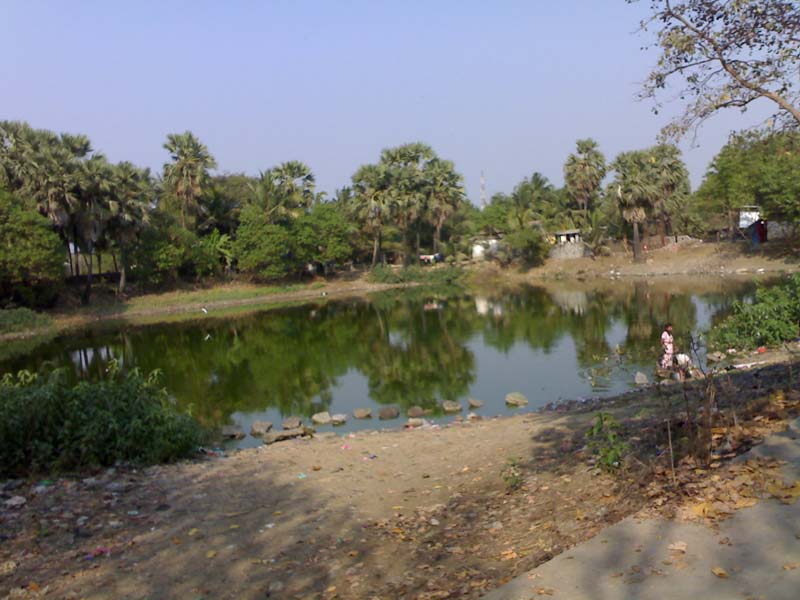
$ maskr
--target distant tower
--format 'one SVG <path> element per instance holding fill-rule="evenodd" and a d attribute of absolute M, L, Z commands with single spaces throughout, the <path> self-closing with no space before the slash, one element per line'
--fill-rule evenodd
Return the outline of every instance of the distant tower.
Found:
<path fill-rule="evenodd" d="M 485 186 L 485 179 L 483 171 L 481 171 L 480 180 L 481 207 L 481 210 L 485 209 L 487 205 L 486 191 Z"/>

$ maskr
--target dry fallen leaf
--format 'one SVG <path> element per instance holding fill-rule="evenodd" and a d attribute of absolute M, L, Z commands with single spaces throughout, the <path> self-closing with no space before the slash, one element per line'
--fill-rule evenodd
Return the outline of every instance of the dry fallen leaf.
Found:
<path fill-rule="evenodd" d="M 501 553 L 501 560 L 507 561 L 508 560 L 512 560 L 518 558 L 518 554 L 513 550 L 507 550 Z"/>
<path fill-rule="evenodd" d="M 534 587 L 534 591 L 537 595 L 552 596 L 553 596 L 555 592 L 555 589 L 551 588 L 543 587 L 536 587 L 535 589 Z"/>
<path fill-rule="evenodd" d="M 788 563 L 783 565 L 783 569 L 786 570 L 792 570 L 796 569 L 800 566 L 800 562 L 794 562 L 792 563 Z"/>
<path fill-rule="evenodd" d="M 217 554 L 217 552 L 212 550 L 210 550 L 206 552 L 206 558 L 210 558 L 208 559 L 214 558 Z"/>
<path fill-rule="evenodd" d="M 687 547 L 687 543 L 680 541 L 669 545 L 668 548 L 670 551 L 677 552 L 686 553 Z"/>
<path fill-rule="evenodd" d="M 724 568 L 720 567 L 715 567 L 711 569 L 712 573 L 719 578 L 726 579 L 729 577 L 729 576 L 727 572 Z"/>
<path fill-rule="evenodd" d="M 192 537 L 197 534 L 199 530 L 197 528 L 193 528 L 189 530 L 187 534 L 188 536 Z"/>

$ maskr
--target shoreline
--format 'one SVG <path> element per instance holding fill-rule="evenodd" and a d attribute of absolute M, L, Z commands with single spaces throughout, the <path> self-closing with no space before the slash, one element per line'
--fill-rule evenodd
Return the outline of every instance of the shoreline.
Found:
<path fill-rule="evenodd" d="M 0 548 L 0 564 L 9 571 L 0 584 L 0 592 L 47 590 L 56 597 L 107 598 L 176 597 L 262 597 L 265 589 L 277 597 L 323 597 L 333 585 L 339 598 L 396 597 L 431 590 L 449 590 L 453 597 L 476 598 L 641 510 L 678 510 L 687 499 L 664 483 L 662 492 L 671 499 L 655 507 L 651 490 L 659 475 L 629 473 L 616 477 L 600 472 L 585 447 L 585 434 L 598 410 L 614 415 L 637 452 L 656 457 L 648 429 L 659 419 L 665 398 L 680 407 L 681 386 L 654 385 L 591 403 L 425 429 L 388 428 L 281 442 L 209 457 L 143 468 L 121 467 L 63 477 L 14 483 L 8 492 L 25 500 L 19 508 L 0 507 L 0 518 L 9 537 Z M 732 373 L 737 402 L 757 403 L 785 378 L 786 364 L 766 368 Z M 741 410 L 739 427 L 779 427 L 787 417 L 763 407 L 757 415 Z M 681 473 L 695 486 L 725 469 L 709 472 L 689 468 Z M 727 388 L 719 378 L 721 402 Z M 753 381 L 763 382 L 764 390 L 754 390 Z M 689 391 L 700 393 L 703 381 Z"/>
<path fill-rule="evenodd" d="M 743 253 L 739 245 L 694 243 L 687 246 L 675 245 L 649 251 L 644 262 L 634 263 L 629 256 L 620 254 L 593 258 L 589 257 L 559 260 L 549 259 L 542 265 L 520 273 L 512 267 L 501 268 L 491 263 L 472 263 L 464 267 L 465 287 L 479 291 L 487 286 L 547 285 L 557 282 L 591 283 L 639 280 L 664 281 L 668 278 L 691 279 L 712 277 L 719 280 L 774 277 L 800 271 L 800 260 L 767 254 L 751 255 Z M 198 290 L 146 294 L 118 304 L 84 308 L 63 312 L 42 312 L 52 317 L 53 323 L 45 328 L 0 334 L 0 342 L 13 342 L 44 336 L 59 335 L 100 323 L 123 324 L 143 324 L 191 319 L 190 313 L 196 312 L 199 319 L 203 309 L 217 311 L 219 317 L 227 313 L 277 309 L 286 306 L 353 297 L 364 298 L 373 293 L 423 285 L 419 283 L 385 284 L 367 282 L 365 272 L 355 276 L 344 273 L 329 281 L 303 284 L 303 288 L 282 291 L 280 286 L 237 284 L 221 284 Z M 223 297 L 204 301 L 190 298 L 205 295 Z M 233 298 L 223 298 L 229 291 Z M 182 300 L 180 296 L 190 296 L 189 300 Z M 234 297 L 244 292 L 247 297 Z"/>

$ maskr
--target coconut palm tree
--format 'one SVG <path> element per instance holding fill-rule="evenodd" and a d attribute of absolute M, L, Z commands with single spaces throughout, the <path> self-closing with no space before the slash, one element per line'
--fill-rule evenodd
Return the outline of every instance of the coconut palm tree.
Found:
<path fill-rule="evenodd" d="M 208 171 L 217 167 L 215 160 L 205 145 L 200 142 L 191 132 L 187 131 L 182 134 L 168 134 L 166 143 L 162 146 L 170 153 L 171 162 L 165 163 L 163 169 L 165 182 L 169 185 L 180 203 L 181 223 L 185 229 L 187 225 L 187 213 L 197 210 L 199 198 L 208 179 Z"/>
<path fill-rule="evenodd" d="M 588 218 L 588 213 L 592 203 L 597 197 L 601 183 L 607 172 L 605 157 L 598 149 L 598 143 L 591 139 L 577 140 L 577 152 L 569 155 L 564 166 L 564 175 L 565 183 L 569 196 L 576 201 L 579 207 L 583 212 L 584 218 Z"/>

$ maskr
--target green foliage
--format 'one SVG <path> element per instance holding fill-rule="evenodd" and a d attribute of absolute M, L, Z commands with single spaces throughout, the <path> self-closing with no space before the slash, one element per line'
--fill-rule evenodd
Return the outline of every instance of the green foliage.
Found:
<path fill-rule="evenodd" d="M 199 141 L 189 130 L 181 134 L 169 134 L 163 147 L 170 153 L 170 162 L 166 163 L 163 168 L 164 178 L 170 193 L 174 194 L 179 204 L 181 226 L 186 229 L 194 212 L 198 212 L 198 200 L 206 187 L 209 179 L 208 170 L 216 168 L 216 162 L 206 146 Z"/>
<path fill-rule="evenodd" d="M 100 465 L 107 466 L 119 461 L 149 464 L 175 460 L 190 455 L 203 440 L 203 431 L 192 417 L 177 410 L 164 389 L 159 386 L 155 374 L 145 379 L 136 370 L 122 377 L 113 364 L 106 378 L 95 383 L 81 382 L 73 386 L 68 383 L 64 373 L 56 371 L 46 376 L 22 372 L 16 375 L 7 374 L 0 382 L 0 476 L 18 476 L 54 470 L 71 470 Z"/>
<path fill-rule="evenodd" d="M 233 257 L 232 243 L 229 234 L 220 234 L 218 230 L 214 229 L 210 234 L 199 239 L 194 245 L 193 262 L 195 272 L 199 277 L 215 276 L 219 275 L 224 267 L 230 268 Z"/>
<path fill-rule="evenodd" d="M 787 282 L 771 287 L 758 287 L 755 300 L 752 304 L 746 304 L 738 301 L 734 303 L 732 314 L 723 322 L 712 330 L 709 335 L 709 341 L 712 347 L 723 348 L 751 349 L 760 346 L 774 346 L 786 341 L 794 339 L 800 334 L 800 274 L 795 274 Z"/>
<path fill-rule="evenodd" d="M 513 491 L 519 489 L 522 485 L 524 481 L 521 468 L 520 467 L 520 457 L 512 457 L 507 459 L 506 463 L 501 470 L 501 477 L 509 491 Z"/>
<path fill-rule="evenodd" d="M 599 151 L 597 142 L 591 139 L 585 139 L 576 141 L 576 154 L 570 154 L 564 166 L 565 186 L 568 194 L 578 205 L 585 215 L 591 210 L 598 196 L 600 185 L 606 173 L 607 168 L 604 155 Z"/>
<path fill-rule="evenodd" d="M 267 280 L 285 277 L 293 270 L 293 264 L 290 253 L 291 243 L 291 237 L 284 227 L 270 223 L 268 216 L 263 210 L 256 205 L 250 205 L 241 212 L 241 222 L 233 248 L 233 252 L 241 271 L 257 278 Z"/>
<path fill-rule="evenodd" d="M 294 250 L 297 260 L 303 263 L 318 263 L 323 265 L 343 263 L 353 254 L 349 241 L 349 225 L 340 207 L 335 203 L 322 203 L 314 206 L 311 211 L 297 219 L 292 228 L 293 236 Z"/>
<path fill-rule="evenodd" d="M 629 449 L 628 445 L 621 439 L 618 433 L 620 425 L 609 413 L 599 412 L 595 417 L 594 423 L 586 434 L 589 447 L 598 456 L 598 465 L 604 470 L 611 472 L 619 470 Z"/>
<path fill-rule="evenodd" d="M 720 151 L 712 162 L 697 195 L 706 215 L 710 212 L 728 216 L 732 228 L 735 224 L 735 213 L 742 205 L 759 205 L 768 218 L 796 222 L 800 221 L 800 179 L 797 175 L 800 170 L 800 133 L 773 133 L 751 132 L 733 137 Z"/>
<path fill-rule="evenodd" d="M 796 84 L 800 61 L 797 44 L 800 27 L 800 5 L 794 0 L 748 0 L 744 1 L 696 0 L 652 0 L 649 4 L 649 14 L 644 15 L 642 31 L 655 37 L 643 45 L 651 57 L 654 49 L 660 53 L 653 61 L 654 67 L 645 81 L 641 95 L 655 100 L 655 113 L 661 108 L 664 97 L 670 101 L 680 99 L 686 106 L 661 133 L 677 138 L 697 128 L 717 112 L 735 108 L 743 112 L 760 100 L 772 101 L 775 112 L 772 125 L 788 129 L 797 128 L 800 122 Z"/>
<path fill-rule="evenodd" d="M 47 315 L 37 313 L 27 308 L 15 308 L 11 309 L 0 310 L 0 333 L 9 333 L 34 330 L 46 327 L 52 323 L 52 319 Z"/>
<path fill-rule="evenodd" d="M 508 234 L 504 239 L 505 243 L 512 252 L 512 255 L 518 256 L 528 265 L 534 265 L 541 264 L 547 255 L 549 247 L 539 229 L 521 229 Z"/>
<path fill-rule="evenodd" d="M 26 208 L 10 194 L 0 190 L 0 304 L 14 302 L 36 307 L 50 305 L 55 299 L 64 278 L 64 268 L 65 250 L 57 235 L 52 231 L 49 221 L 32 209 Z"/>
<path fill-rule="evenodd" d="M 426 268 L 413 266 L 404 268 L 395 268 L 381 265 L 370 271 L 369 280 L 374 283 L 398 284 L 414 282 L 435 285 L 457 285 L 463 277 L 463 271 L 459 268 L 450 266 L 444 267 L 430 267 Z"/>

